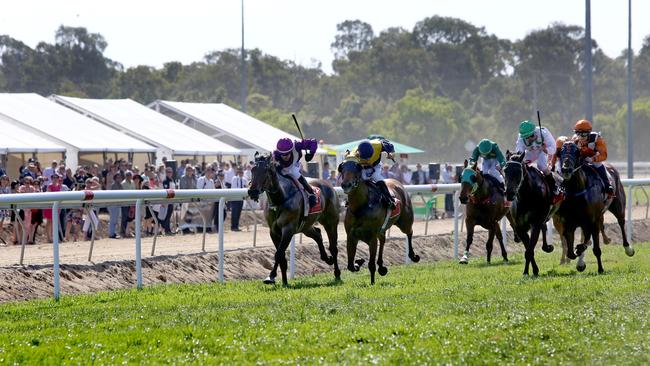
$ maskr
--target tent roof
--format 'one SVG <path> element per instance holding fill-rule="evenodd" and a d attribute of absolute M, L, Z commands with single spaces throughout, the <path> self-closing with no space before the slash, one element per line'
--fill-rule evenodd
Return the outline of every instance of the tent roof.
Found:
<path fill-rule="evenodd" d="M 65 152 L 65 147 L 31 132 L 28 130 L 17 125 L 10 120 L 3 116 L 0 116 L 0 130 L 2 134 L 2 139 L 0 139 L 0 152 L 5 153 L 25 153 L 40 152 L 44 153 L 59 152 Z"/>
<path fill-rule="evenodd" d="M 153 110 L 130 99 L 86 99 L 52 95 L 54 100 L 74 110 L 98 120 L 155 146 L 160 146 L 168 148 L 176 155 L 207 155 L 228 154 L 237 155 L 241 153 L 239 149 L 222 142 Z"/>
<path fill-rule="evenodd" d="M 424 151 L 410 146 L 395 142 L 396 141 L 389 141 L 393 144 L 396 153 L 401 154 L 411 154 L 424 153 Z M 347 150 L 353 151 L 364 139 L 353 141 L 338 145 L 333 148 L 338 152 L 344 152 Z"/>
<path fill-rule="evenodd" d="M 7 117 L 13 122 L 40 132 L 51 137 L 58 142 L 73 146 L 81 152 L 155 152 L 155 148 L 145 143 L 119 132 L 114 129 L 81 115 L 51 101 L 35 93 L 14 94 L 10 93 L 0 93 L 0 115 Z"/>
<path fill-rule="evenodd" d="M 294 140 L 300 140 L 297 136 L 285 132 L 236 109 L 221 103 L 199 103 L 177 102 L 159 100 L 154 103 L 169 109 L 186 117 L 188 117 L 228 135 L 235 139 L 240 141 L 262 151 L 274 151 L 276 143 L 280 138 L 290 138 Z M 318 153 L 326 153 L 321 148 Z"/>

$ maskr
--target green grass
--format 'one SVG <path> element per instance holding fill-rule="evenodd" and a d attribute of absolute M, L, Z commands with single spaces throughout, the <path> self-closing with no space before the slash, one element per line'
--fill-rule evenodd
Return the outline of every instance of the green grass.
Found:
<path fill-rule="evenodd" d="M 576 273 L 573 266 L 558 266 L 559 255 L 538 253 L 541 277 L 524 279 L 522 257 L 515 255 L 511 265 L 495 264 L 486 267 L 484 259 L 475 258 L 467 267 L 451 262 L 391 267 L 387 277 L 379 277 L 376 286 L 370 286 L 367 268 L 356 274 L 344 271 L 342 283 L 332 283 L 330 274 L 295 279 L 288 288 L 266 286 L 257 281 L 234 281 L 224 284 L 154 286 L 143 289 L 77 296 L 63 296 L 60 301 L 46 300 L 0 305 L 0 364 L 146 364 L 179 363 L 210 364 L 443 364 L 559 364 L 598 365 L 649 364 L 650 357 L 650 245 L 637 245 L 636 257 L 626 258 L 620 246 L 604 246 L 605 275 L 597 275 L 593 255 L 589 252 L 586 273 Z"/>

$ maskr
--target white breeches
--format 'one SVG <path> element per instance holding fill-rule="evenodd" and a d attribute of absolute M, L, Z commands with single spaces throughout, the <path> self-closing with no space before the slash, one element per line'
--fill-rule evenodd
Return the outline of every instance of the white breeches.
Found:
<path fill-rule="evenodd" d="M 503 184 L 504 183 L 504 179 L 502 175 L 497 169 L 497 165 L 498 163 L 496 159 L 483 159 L 481 170 L 484 174 L 487 174 L 492 176 L 496 178 L 499 182 Z"/>
<path fill-rule="evenodd" d="M 284 168 L 281 170 L 282 174 L 291 176 L 295 179 L 299 179 L 301 175 L 300 170 L 300 164 L 299 162 L 293 164 L 288 167 Z"/>
<path fill-rule="evenodd" d="M 380 165 L 377 165 L 377 166 L 369 168 L 364 168 L 362 171 L 362 178 L 364 181 L 371 180 L 376 181 L 374 182 L 381 181 L 384 179 L 381 173 Z"/>
<path fill-rule="evenodd" d="M 549 170 L 548 165 L 548 154 L 540 150 L 526 150 L 524 157 L 524 161 L 536 162 L 537 168 L 545 174 L 548 174 Z"/>

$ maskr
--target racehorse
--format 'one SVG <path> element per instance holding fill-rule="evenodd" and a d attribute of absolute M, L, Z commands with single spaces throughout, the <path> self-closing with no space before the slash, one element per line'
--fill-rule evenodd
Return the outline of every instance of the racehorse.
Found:
<path fill-rule="evenodd" d="M 603 215 L 608 209 L 617 219 L 622 235 L 624 249 L 628 256 L 634 256 L 634 250 L 627 240 L 625 228 L 625 204 L 626 196 L 618 172 L 610 165 L 605 165 L 613 180 L 613 185 L 615 189 L 614 196 L 610 198 L 595 168 L 581 159 L 578 146 L 572 142 L 566 142 L 563 146 L 561 152 L 561 170 L 564 180 L 564 186 L 566 190 L 566 198 L 556 215 L 562 227 L 562 234 L 567 244 L 567 257 L 571 259 L 579 258 L 576 269 L 583 272 L 586 267 L 584 260 L 584 253 L 587 248 L 587 243 L 577 244 L 575 254 L 573 248 L 575 231 L 579 226 L 583 231 L 585 241 L 593 240 L 593 252 L 597 259 L 598 267 L 598 273 L 603 273 L 600 244 L 598 234 L 603 224 Z"/>
<path fill-rule="evenodd" d="M 248 192 L 249 197 L 257 201 L 261 192 L 266 192 L 268 199 L 268 203 L 264 209 L 264 214 L 270 230 L 270 235 L 276 249 L 275 262 L 269 276 L 263 281 L 268 284 L 274 284 L 277 273 L 277 267 L 280 266 L 283 285 L 287 285 L 287 269 L 286 250 L 293 236 L 298 233 L 302 233 L 316 241 L 320 252 L 320 258 L 329 265 L 333 265 L 335 278 L 340 280 L 340 271 L 337 260 L 338 253 L 337 242 L 337 227 L 339 220 L 339 203 L 338 198 L 331 184 L 324 180 L 317 180 L 310 182 L 316 192 L 320 189 L 320 203 L 315 206 L 317 210 L 320 204 L 320 211 L 311 209 L 308 216 L 303 216 L 306 204 L 298 182 L 294 182 L 292 178 L 281 174 L 277 165 L 272 159 L 271 154 L 260 155 L 256 152 L 252 172 L 251 183 Z M 320 229 L 313 226 L 319 222 L 326 231 L 329 242 L 330 256 L 325 250 Z"/>
<path fill-rule="evenodd" d="M 473 237 L 475 225 L 479 225 L 488 230 L 488 238 L 486 243 L 487 257 L 487 262 L 491 263 L 491 254 L 493 247 L 493 242 L 495 234 L 500 245 L 503 258 L 506 263 L 508 261 L 507 254 L 504 244 L 502 234 L 499 226 L 499 222 L 507 212 L 508 208 L 504 206 L 504 195 L 498 187 L 498 181 L 492 177 L 481 173 L 477 168 L 476 163 L 469 167 L 466 159 L 464 165 L 464 169 L 461 176 L 461 189 L 459 197 L 461 203 L 466 205 L 466 216 L 465 220 L 467 231 L 466 251 L 458 263 L 467 264 Z"/>
<path fill-rule="evenodd" d="M 508 150 L 506 164 L 504 168 L 504 173 L 506 184 L 506 199 L 512 201 L 509 214 L 509 220 L 517 237 L 525 244 L 525 266 L 523 274 L 528 276 L 531 265 L 534 277 L 540 273 L 534 257 L 534 250 L 542 230 L 546 230 L 546 222 L 558 208 L 560 204 L 552 205 L 552 198 L 553 194 L 549 189 L 541 172 L 535 167 L 523 162 L 524 154 L 511 154 Z M 552 252 L 554 248 L 543 240 L 542 250 L 548 253 Z M 530 229 L 530 237 L 528 232 Z"/>
<path fill-rule="evenodd" d="M 418 262 L 421 258 L 413 252 L 412 241 L 414 216 L 410 197 L 400 182 L 391 178 L 385 180 L 387 186 L 396 199 L 396 208 L 390 213 L 382 202 L 379 190 L 372 182 L 362 180 L 362 168 L 357 157 L 348 156 L 344 162 L 339 165 L 338 170 L 342 179 L 341 187 L 348 198 L 348 204 L 345 219 L 345 227 L 347 235 L 348 270 L 355 272 L 359 270 L 364 260 L 355 260 L 357 246 L 359 239 L 369 245 L 369 260 L 368 267 L 371 278 L 371 284 L 375 284 L 375 271 L 378 267 L 378 275 L 385 276 L 389 270 L 383 264 L 383 251 L 386 239 L 385 231 L 393 224 L 406 234 L 408 245 L 408 256 L 412 262 Z M 377 242 L 379 242 L 379 250 L 377 254 Z M 377 256 L 376 266 L 374 260 Z"/>

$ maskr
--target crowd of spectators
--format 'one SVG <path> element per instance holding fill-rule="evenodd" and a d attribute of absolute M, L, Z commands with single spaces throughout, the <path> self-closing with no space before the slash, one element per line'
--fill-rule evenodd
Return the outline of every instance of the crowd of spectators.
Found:
<path fill-rule="evenodd" d="M 157 165 L 146 163 L 142 169 L 136 165 L 123 159 L 108 159 L 102 168 L 98 164 L 80 165 L 74 172 L 66 166 L 64 160 L 55 160 L 44 169 L 36 159 L 31 158 L 14 173 L 0 169 L 0 194 L 10 194 L 83 190 L 182 189 L 246 188 L 251 177 L 251 166 L 247 164 L 243 166 L 232 163 L 220 162 L 198 164 L 190 160 L 182 160 L 176 170 L 163 157 L 163 164 Z M 0 242 L 18 244 L 24 234 L 28 245 L 35 242 L 39 228 L 43 229 L 48 241 L 52 242 L 52 209 L 20 209 L 18 214 L 23 226 L 16 223 L 16 212 L 12 210 L 0 210 Z M 61 226 L 60 241 L 88 240 L 99 225 L 98 209 L 62 209 L 59 215 Z M 158 221 L 159 231 L 169 235 L 175 234 L 178 230 L 172 227 L 172 216 L 178 205 L 151 205 L 146 207 L 143 218 L 143 235 L 153 235 Z M 109 238 L 132 237 L 135 217 L 135 206 L 108 207 L 108 234 Z M 231 231 L 240 231 L 239 224 L 243 203 L 229 203 L 227 210 L 231 212 Z M 217 206 L 215 203 L 210 220 L 218 232 Z M 3 228 L 7 218 L 12 228 L 10 237 L 5 238 Z M 181 212 L 188 207 L 180 205 Z M 188 229 L 182 229 L 185 234 Z M 97 231 L 94 238 L 98 238 Z"/>

